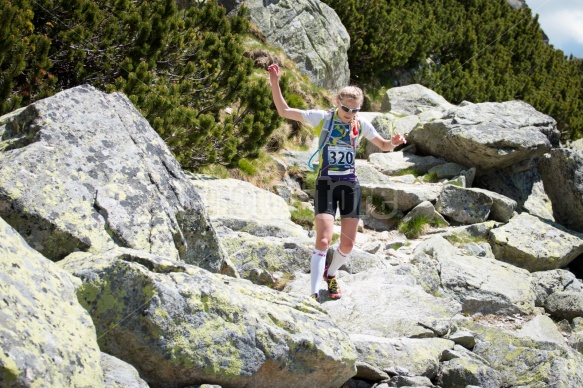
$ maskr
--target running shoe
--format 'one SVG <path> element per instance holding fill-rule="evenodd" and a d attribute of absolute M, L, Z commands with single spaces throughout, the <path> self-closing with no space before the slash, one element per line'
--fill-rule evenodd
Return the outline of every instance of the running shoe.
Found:
<path fill-rule="evenodd" d="M 324 279 L 328 285 L 328 289 L 329 295 L 331 299 L 340 299 L 342 295 L 342 292 L 338 284 L 336 276 L 332 277 L 328 277 L 328 266 L 326 266 L 324 274 Z"/>

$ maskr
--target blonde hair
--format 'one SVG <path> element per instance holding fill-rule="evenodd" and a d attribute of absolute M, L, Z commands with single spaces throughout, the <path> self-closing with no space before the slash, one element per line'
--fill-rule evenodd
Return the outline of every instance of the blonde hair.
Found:
<path fill-rule="evenodd" d="M 362 104 L 364 97 L 363 92 L 359 87 L 355 86 L 347 86 L 339 90 L 337 94 L 337 98 L 341 101 L 345 100 L 345 99 L 358 101 L 361 105 Z"/>

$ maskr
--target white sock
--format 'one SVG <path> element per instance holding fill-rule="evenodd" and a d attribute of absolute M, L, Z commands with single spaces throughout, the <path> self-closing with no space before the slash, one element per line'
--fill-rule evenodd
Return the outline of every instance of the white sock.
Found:
<path fill-rule="evenodd" d="M 332 261 L 328 269 L 327 273 L 328 277 L 334 277 L 339 268 L 343 265 L 347 263 L 349 258 L 349 254 L 345 254 L 338 248 L 334 252 Z"/>
<path fill-rule="evenodd" d="M 322 251 L 314 249 L 312 253 L 311 260 L 311 295 L 319 293 L 319 288 L 321 280 L 322 281 L 325 269 L 326 257 L 327 251 Z"/>

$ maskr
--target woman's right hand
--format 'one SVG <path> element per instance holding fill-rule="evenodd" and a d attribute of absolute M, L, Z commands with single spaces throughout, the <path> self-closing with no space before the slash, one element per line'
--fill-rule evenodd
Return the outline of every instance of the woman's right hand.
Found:
<path fill-rule="evenodd" d="M 280 75 L 280 70 L 278 65 L 274 63 L 268 66 L 268 70 L 270 74 L 270 79 L 273 81 L 279 81 Z"/>

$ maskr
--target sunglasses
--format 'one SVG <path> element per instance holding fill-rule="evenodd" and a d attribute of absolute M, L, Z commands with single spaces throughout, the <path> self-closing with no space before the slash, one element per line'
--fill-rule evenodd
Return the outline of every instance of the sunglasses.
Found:
<path fill-rule="evenodd" d="M 360 106 L 359 108 L 350 108 L 346 106 L 341 103 L 340 104 L 342 110 L 348 113 L 357 113 L 361 110 Z"/>

